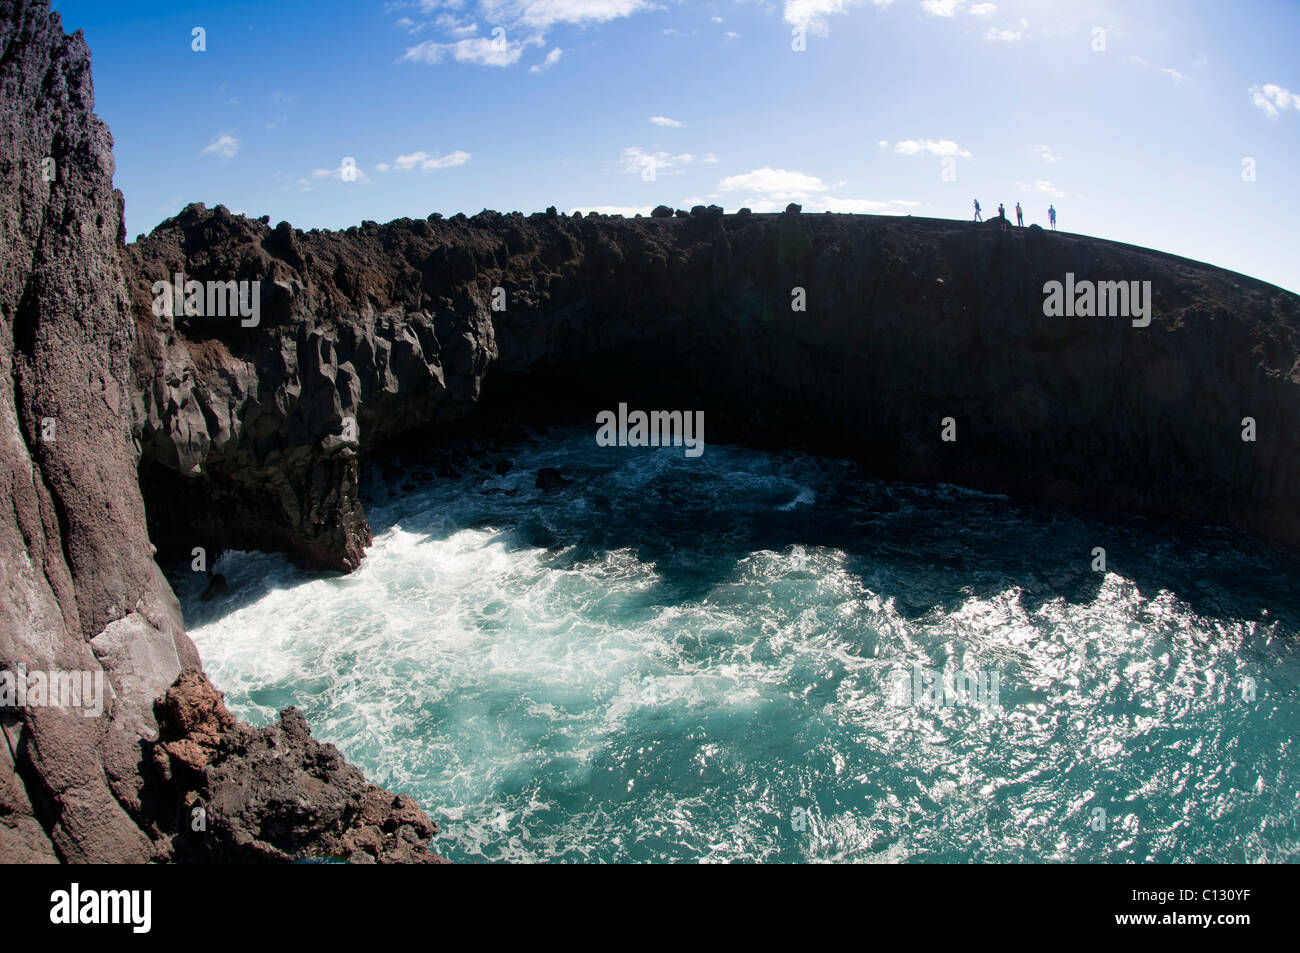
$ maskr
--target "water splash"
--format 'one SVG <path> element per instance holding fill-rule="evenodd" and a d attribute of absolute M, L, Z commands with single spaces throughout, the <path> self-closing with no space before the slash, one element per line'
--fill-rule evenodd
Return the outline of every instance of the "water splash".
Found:
<path fill-rule="evenodd" d="M 499 861 L 1280 861 L 1300 859 L 1296 629 L 1300 603 L 1296 557 L 1216 530 L 1181 531 L 1022 510 L 997 495 L 865 481 L 842 461 L 712 446 L 696 461 L 672 450 L 599 449 L 586 431 L 556 432 L 511 449 L 513 472 L 430 481 L 412 491 L 381 482 L 366 488 L 375 542 L 360 570 L 346 578 L 301 572 L 276 555 L 229 553 L 220 561 L 231 595 L 202 604 L 199 579 L 174 579 L 207 669 L 239 715 L 261 723 L 291 703 L 379 784 L 413 794 L 441 823 L 438 850 L 453 859 Z M 889 686 L 914 666 L 933 673 L 998 672 L 999 706 L 896 703 Z M 549 495 L 532 487 L 539 466 L 560 466 L 577 484 Z M 1106 547 L 1109 572 L 1091 571 L 1091 550 Z"/>

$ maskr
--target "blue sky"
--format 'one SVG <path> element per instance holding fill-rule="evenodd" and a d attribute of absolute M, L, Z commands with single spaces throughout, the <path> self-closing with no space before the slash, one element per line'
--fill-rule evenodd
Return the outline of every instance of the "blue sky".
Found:
<path fill-rule="evenodd" d="M 129 235 L 145 232 L 193 200 L 311 228 L 481 210 L 595 209 L 633 214 L 658 204 L 775 210 L 797 200 L 807 209 L 970 218 L 973 197 L 989 212 L 1022 202 L 1028 222 L 1045 223 L 1049 203 L 1057 207 L 1060 228 L 1167 250 L 1300 290 L 1300 4 L 1290 0 L 1115 0 L 685 0 L 454 0 L 191 3 L 148 0 L 55 0 L 67 30 L 84 29 L 92 51 L 98 110 L 113 130 Z M 195 27 L 203 28 L 206 51 L 192 50 Z M 356 177 L 344 177 L 345 156 L 355 160 Z"/>

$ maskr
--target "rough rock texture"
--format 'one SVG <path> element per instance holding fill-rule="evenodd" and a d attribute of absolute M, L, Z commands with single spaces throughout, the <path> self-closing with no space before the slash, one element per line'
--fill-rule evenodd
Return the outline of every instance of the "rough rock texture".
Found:
<path fill-rule="evenodd" d="M 307 233 L 193 205 L 128 249 L 133 304 L 140 331 L 136 417 L 146 461 L 141 473 L 156 542 L 187 551 L 195 544 L 282 549 L 315 566 L 354 569 L 370 536 L 356 491 L 357 453 L 461 419 L 479 402 L 518 416 L 585 418 L 626 401 L 632 408 L 706 411 L 706 439 L 772 447 L 800 446 L 860 460 L 884 478 L 947 482 L 1102 510 L 1229 525 L 1297 546 L 1300 539 L 1300 297 L 1264 283 L 1175 256 L 1083 236 L 931 219 L 801 214 L 625 218 L 484 213 Z M 178 271 L 202 280 L 261 279 L 265 315 L 258 329 L 220 318 L 158 319 L 149 311 L 151 284 Z M 1149 328 L 1120 317 L 1043 317 L 1044 284 L 1070 272 L 1080 281 L 1150 281 L 1155 308 Z M 340 440 L 348 417 L 357 420 L 357 445 Z M 1242 441 L 1243 417 L 1255 418 L 1259 439 Z M 792 311 L 794 288 L 806 292 L 806 311 Z M 948 416 L 956 423 L 956 441 L 940 440 Z"/>
<path fill-rule="evenodd" d="M 89 54 L 81 34 L 66 36 L 46 0 L 0 1 L 0 339 L 0 672 L 98 672 L 106 681 L 105 707 L 100 716 L 87 717 L 85 709 L 36 705 L 0 706 L 0 861 L 135 862 L 169 858 L 173 831 L 158 822 L 153 802 L 167 793 L 152 775 L 150 752 L 158 731 L 152 701 L 198 660 L 171 589 L 156 566 L 137 480 L 138 451 L 132 437 L 131 359 L 135 335 L 122 270 L 121 195 L 112 188 L 112 139 L 94 112 Z M 356 799 L 359 780 L 331 753 L 323 752 L 316 787 L 324 814 Z M 304 751 L 313 752 L 301 724 L 287 722 L 277 731 Z M 285 848 L 315 853 L 333 848 L 329 837 L 317 844 L 305 835 Z M 250 740 L 247 761 L 260 763 L 255 732 L 240 728 Z M 226 754 L 227 771 L 239 772 L 240 750 Z"/>
<path fill-rule="evenodd" d="M 209 213 L 193 207 L 127 253 L 136 277 L 131 287 L 138 326 L 136 415 L 144 456 L 141 480 L 151 488 L 151 528 L 160 546 L 190 552 L 194 546 L 284 549 L 306 564 L 345 570 L 357 568 L 370 536 L 358 494 L 357 438 L 378 443 L 417 427 L 461 417 L 475 404 L 484 370 L 495 355 L 487 300 L 469 281 L 478 266 L 463 248 L 426 266 L 459 282 L 450 298 L 433 300 L 421 272 L 403 262 L 421 251 L 403 232 L 368 226 L 360 230 L 361 257 L 344 235 L 312 243 L 309 251 L 285 222 L 273 230 L 218 208 Z M 154 315 L 153 286 L 179 273 L 199 281 L 234 279 L 262 281 L 260 324 L 246 329 L 240 319 Z M 365 264 L 374 257 L 391 262 L 380 274 Z"/>
<path fill-rule="evenodd" d="M 409 796 L 392 794 L 366 782 L 360 771 L 346 762 L 333 746 L 314 741 L 302 716 L 293 708 L 283 711 L 278 725 L 257 730 L 235 720 L 226 709 L 223 698 L 199 671 L 189 669 L 156 705 L 161 737 L 153 752 L 153 764 L 168 798 L 157 806 L 158 818 L 172 820 L 174 855 L 177 859 L 240 862 L 286 862 L 309 855 L 362 863 L 443 863 L 425 846 L 438 829 Z"/>
<path fill-rule="evenodd" d="M 154 563 L 137 483 L 127 387 L 133 334 L 119 258 L 121 196 L 112 189 L 112 140 L 105 125 L 94 117 L 88 52 L 80 34 L 66 37 L 46 4 L 1 2 L 0 7 L 0 136 L 4 136 L 0 221 L 0 426 L 0 586 L 0 670 L 104 670 L 115 695 L 102 719 L 58 708 L 0 709 L 6 748 L 0 767 L 0 856 L 116 862 L 148 860 L 154 847 L 132 819 L 139 806 L 140 737 L 149 732 L 151 699 L 198 657 L 183 629 L 177 602 Z"/>

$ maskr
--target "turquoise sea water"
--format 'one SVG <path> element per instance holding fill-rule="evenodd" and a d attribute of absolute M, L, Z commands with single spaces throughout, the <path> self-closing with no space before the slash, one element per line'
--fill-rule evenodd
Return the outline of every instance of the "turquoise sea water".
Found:
<path fill-rule="evenodd" d="M 299 571 L 278 555 L 227 553 L 216 568 L 230 580 L 230 595 L 203 604 L 200 578 L 173 577 L 206 668 L 236 713 L 260 724 L 291 703 L 377 783 L 413 794 L 442 826 L 436 849 L 456 861 L 1294 861 L 1300 858 L 1299 695 L 1300 559 L 1220 530 L 1178 530 L 1134 520 L 1116 526 L 951 487 L 919 487 L 866 480 L 844 461 L 712 446 L 697 460 L 676 449 L 599 448 L 587 429 L 552 432 L 507 450 L 514 471 L 428 481 L 413 490 L 373 482 L 366 501 L 376 540 L 361 569 L 347 578 Z M 532 486 L 539 466 L 559 467 L 577 483 L 546 495 Z M 965 672 L 983 688 L 976 694 L 926 690 Z M 1094 547 L 1106 548 L 1106 572 L 1093 572 Z"/>

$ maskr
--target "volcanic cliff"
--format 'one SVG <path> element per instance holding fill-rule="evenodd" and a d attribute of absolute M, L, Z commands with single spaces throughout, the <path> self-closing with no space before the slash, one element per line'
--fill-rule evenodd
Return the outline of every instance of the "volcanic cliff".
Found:
<path fill-rule="evenodd" d="M 985 223 L 847 215 L 724 215 L 714 207 L 649 218 L 485 212 L 309 232 L 192 205 L 126 249 L 137 336 L 135 418 L 144 453 L 141 473 L 154 543 L 187 555 L 194 546 L 280 549 L 309 565 L 346 571 L 357 567 L 370 536 L 356 486 L 363 457 L 405 439 L 425 441 L 485 405 L 514 418 L 594 420 L 598 411 L 630 407 L 705 411 L 707 439 L 771 448 L 800 447 L 855 459 L 883 478 L 951 483 L 1108 512 L 1226 525 L 1296 546 L 1300 538 L 1300 297 L 1268 284 L 1175 256 L 1089 237 Z M 166 316 L 154 289 L 183 280 L 261 282 L 259 326 L 246 328 L 238 317 Z M 1045 286 L 1050 282 L 1137 282 L 1150 290 L 1150 324 L 1123 316 L 1044 316 Z"/>
<path fill-rule="evenodd" d="M 55 707 L 0 708 L 0 860 L 276 859 L 329 855 L 358 860 L 428 861 L 433 824 L 413 803 L 369 784 L 293 712 L 263 730 L 236 723 L 206 680 L 155 556 L 247 547 L 283 551 L 304 564 L 348 572 L 361 562 L 370 534 L 358 490 L 361 466 L 385 448 L 438 441 L 483 419 L 586 420 L 623 402 L 637 408 L 705 411 L 707 441 L 803 448 L 853 458 L 883 478 L 942 481 L 1107 512 L 1227 525 L 1297 546 L 1300 534 L 1300 297 L 1201 263 L 1098 239 L 990 224 L 870 216 L 722 214 L 716 207 L 642 219 L 486 212 L 310 232 L 195 205 L 125 246 L 108 129 L 94 116 L 88 54 L 80 34 L 66 36 L 45 2 L 0 0 L 4 213 L 0 218 L 0 477 L 11 505 L 0 517 L 0 669 L 104 671 L 113 696 L 101 718 Z M 1124 317 L 1045 317 L 1044 285 L 1072 281 L 1151 283 L 1151 324 L 1140 328 Z M 181 274 L 184 282 L 244 282 L 260 304 L 255 322 L 161 306 L 159 288 Z"/>
<path fill-rule="evenodd" d="M 0 526 L 0 692 L 59 673 L 83 673 L 103 686 L 103 705 L 57 706 L 33 690 L 0 706 L 0 862 L 138 862 L 154 860 L 288 860 L 323 855 L 365 862 L 438 860 L 425 846 L 436 828 L 414 803 L 369 784 L 337 751 L 312 739 L 300 715 L 290 709 L 275 726 L 257 730 L 234 720 L 202 673 L 175 596 L 154 561 L 137 480 L 138 446 L 133 437 L 131 358 L 136 336 L 122 269 L 122 196 L 112 188 L 112 139 L 95 114 L 88 51 L 80 33 L 67 36 L 45 0 L 0 1 L 0 135 L 6 140 L 0 164 L 0 365 L 0 485 L 5 503 Z"/>

